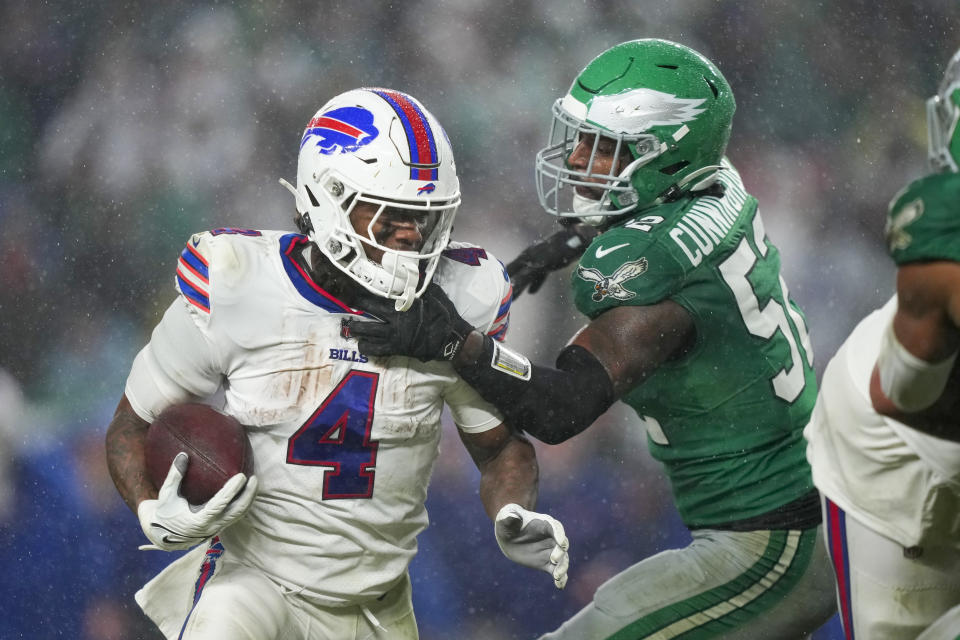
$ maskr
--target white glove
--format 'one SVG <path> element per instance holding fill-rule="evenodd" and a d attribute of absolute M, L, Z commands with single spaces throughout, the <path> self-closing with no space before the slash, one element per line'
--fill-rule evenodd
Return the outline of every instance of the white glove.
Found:
<path fill-rule="evenodd" d="M 144 500 L 138 506 L 138 516 L 145 535 L 154 544 L 140 546 L 139 549 L 158 549 L 167 551 L 190 548 L 213 536 L 242 516 L 251 505 L 257 491 L 257 477 L 252 475 L 248 478 L 241 473 L 235 475 L 204 505 L 192 506 L 178 492 L 189 461 L 188 455 L 181 451 L 174 459 L 167 476 L 155 500 Z"/>
<path fill-rule="evenodd" d="M 569 564 L 568 548 L 569 542 L 565 534 L 562 524 L 551 516 L 530 511 L 516 504 L 511 503 L 502 507 L 495 518 L 495 535 L 499 546 L 507 558 L 519 564 L 544 571 L 552 575 L 556 588 L 563 589 L 567 582 L 567 572 Z"/>

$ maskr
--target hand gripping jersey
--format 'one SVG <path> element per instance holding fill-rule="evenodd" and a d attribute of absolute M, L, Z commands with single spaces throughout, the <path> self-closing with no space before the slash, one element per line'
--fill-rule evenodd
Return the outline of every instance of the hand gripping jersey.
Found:
<path fill-rule="evenodd" d="M 358 602 L 382 595 L 403 576 L 416 549 L 416 535 L 428 524 L 424 503 L 441 433 L 441 412 L 446 402 L 458 427 L 465 432 L 481 432 L 500 424 L 501 416 L 454 373 L 451 363 L 425 363 L 405 357 L 367 357 L 341 331 L 341 319 L 364 314 L 330 295 L 292 257 L 309 242 L 304 235 L 228 229 L 196 234 L 189 241 L 179 260 L 176 278 L 179 295 L 153 333 L 151 341 L 136 357 L 125 391 L 138 416 L 150 422 L 166 405 L 225 391 L 225 411 L 246 426 L 253 448 L 259 492 L 247 515 L 220 535 L 225 550 L 286 588 L 329 603 Z M 505 332 L 512 292 L 502 264 L 479 247 L 451 242 L 434 275 L 467 321 L 499 337 Z"/>
<path fill-rule="evenodd" d="M 738 174 L 726 160 L 719 177 L 726 189 L 722 197 L 700 196 L 650 208 L 596 237 L 571 276 L 576 306 L 591 318 L 620 305 L 648 305 L 669 299 L 685 307 L 695 322 L 697 337 L 692 350 L 681 359 L 663 364 L 643 383 L 622 397 L 637 413 L 647 431 L 651 455 L 665 465 L 683 522 L 694 528 L 727 523 L 760 515 L 805 495 L 812 487 L 801 435 L 817 393 L 809 338 L 801 310 L 791 301 L 780 273 L 779 251 L 766 237 L 755 199 L 746 192 Z"/>

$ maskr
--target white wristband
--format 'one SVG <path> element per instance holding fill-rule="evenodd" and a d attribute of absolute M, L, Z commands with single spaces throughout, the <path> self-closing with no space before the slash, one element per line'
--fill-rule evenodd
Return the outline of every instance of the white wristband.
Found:
<path fill-rule="evenodd" d="M 956 352 L 940 362 L 931 363 L 921 359 L 908 352 L 896 337 L 891 322 L 883 337 L 877 363 L 881 387 L 884 393 L 897 408 L 907 412 L 915 412 L 929 407 L 939 398 L 943 391 L 958 354 Z"/>

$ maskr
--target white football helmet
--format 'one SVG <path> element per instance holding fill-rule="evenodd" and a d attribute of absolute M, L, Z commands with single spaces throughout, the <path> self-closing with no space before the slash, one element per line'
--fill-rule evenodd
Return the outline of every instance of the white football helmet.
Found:
<path fill-rule="evenodd" d="M 308 123 L 300 144 L 296 189 L 281 178 L 281 182 L 295 195 L 300 227 L 334 265 L 372 293 L 395 300 L 397 310 L 406 310 L 429 284 L 450 235 L 456 211 L 461 203 L 459 184 L 451 146 L 439 122 L 415 98 L 391 89 L 363 88 L 342 93 L 325 104 Z M 428 214 L 421 230 L 424 242 L 419 251 L 394 250 L 379 243 L 371 230 L 387 208 Z M 350 220 L 351 211 L 362 201 L 379 207 L 366 229 L 356 232 Z M 368 258 L 365 245 L 384 251 L 380 264 Z"/>
<path fill-rule="evenodd" d="M 957 123 L 960 119 L 960 50 L 951 58 L 936 94 L 927 100 L 928 150 L 928 158 L 931 168 L 938 172 L 960 172 L 960 128 Z"/>

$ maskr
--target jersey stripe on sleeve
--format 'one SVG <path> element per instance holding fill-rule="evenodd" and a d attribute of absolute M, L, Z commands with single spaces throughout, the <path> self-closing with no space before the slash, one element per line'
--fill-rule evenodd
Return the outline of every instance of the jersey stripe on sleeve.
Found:
<path fill-rule="evenodd" d="M 184 298 L 189 302 L 206 313 L 210 314 L 209 289 L 209 272 L 207 260 L 193 247 L 188 243 L 179 258 L 176 273 L 177 286 Z"/>
<path fill-rule="evenodd" d="M 486 334 L 501 342 L 505 339 L 506 332 L 509 325 L 509 318 L 510 308 L 512 304 L 512 295 L 513 291 L 512 284 L 508 284 L 508 288 L 505 296 L 500 302 L 496 317 L 491 328 Z"/>

